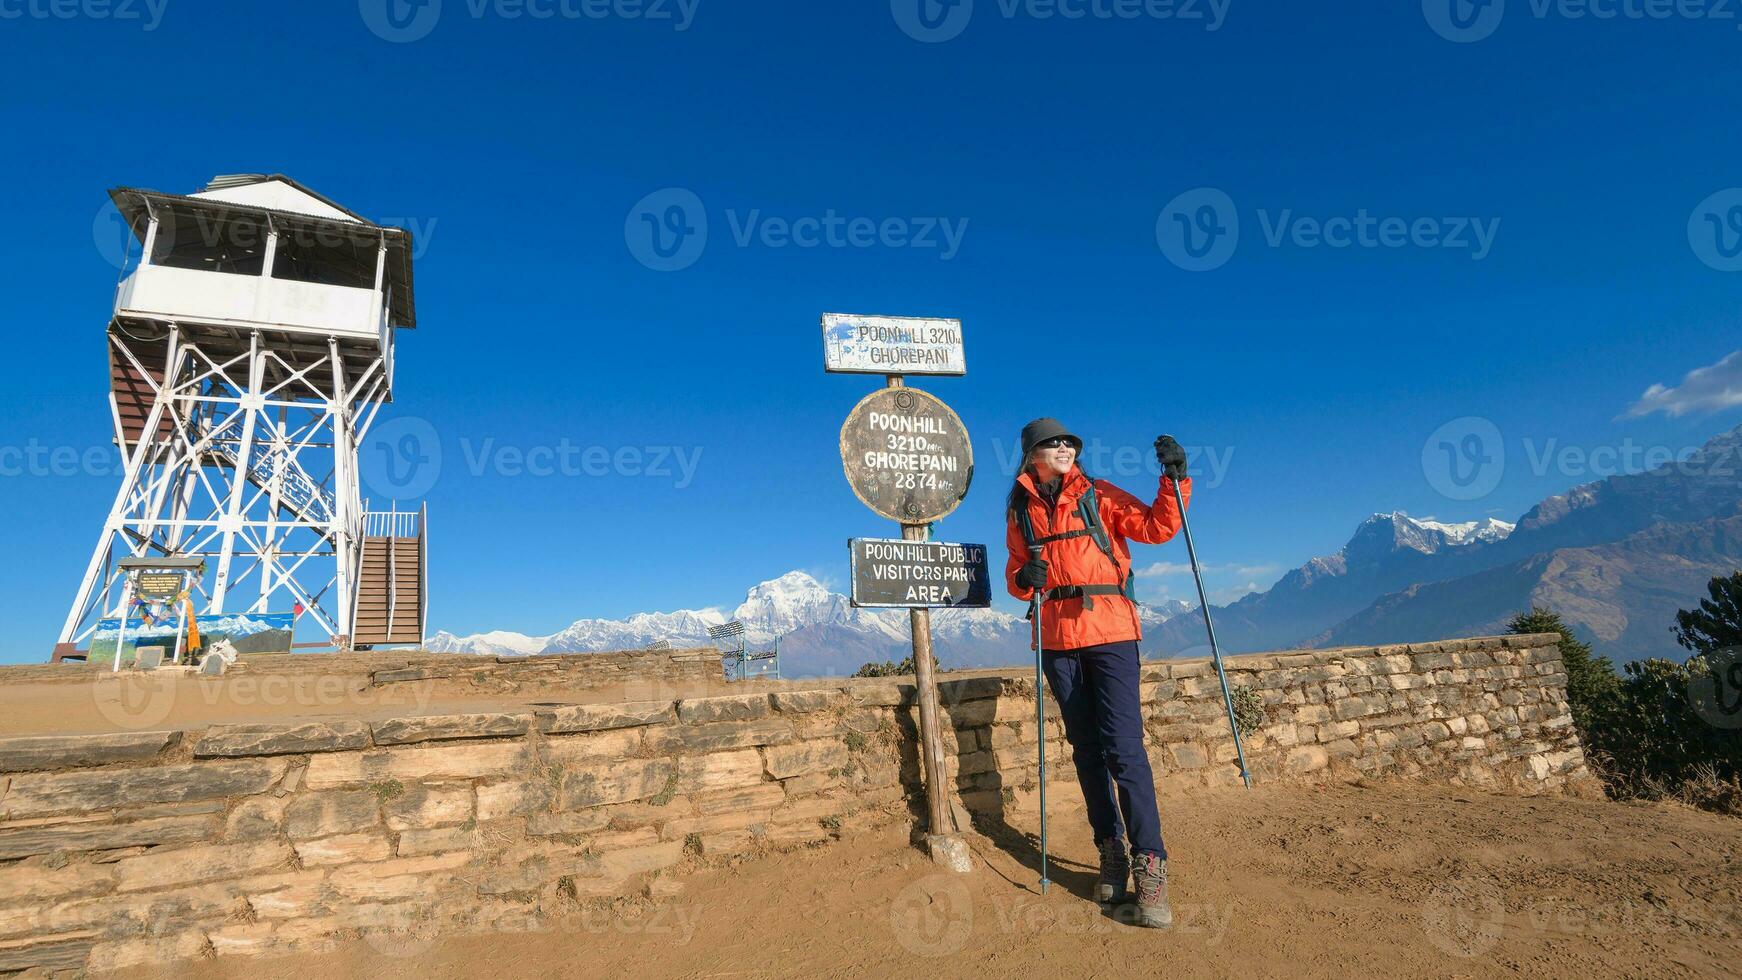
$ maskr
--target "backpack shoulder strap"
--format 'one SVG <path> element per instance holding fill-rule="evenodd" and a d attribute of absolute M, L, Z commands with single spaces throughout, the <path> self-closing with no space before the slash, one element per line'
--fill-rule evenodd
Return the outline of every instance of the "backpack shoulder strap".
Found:
<path fill-rule="evenodd" d="M 1099 514 L 1098 499 L 1093 478 L 1089 482 L 1089 487 L 1079 499 L 1078 511 L 1084 526 L 1099 548 L 1118 569 L 1118 562 L 1112 543 Z"/>

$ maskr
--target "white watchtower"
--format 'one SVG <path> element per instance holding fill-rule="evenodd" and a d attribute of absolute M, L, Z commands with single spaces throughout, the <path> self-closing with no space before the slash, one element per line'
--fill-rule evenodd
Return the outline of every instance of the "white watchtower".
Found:
<path fill-rule="evenodd" d="M 57 659 L 84 645 L 101 618 L 118 615 L 126 599 L 117 561 L 127 557 L 207 557 L 208 572 L 194 596 L 200 614 L 301 612 L 342 649 L 422 641 L 426 625 L 425 512 L 370 514 L 359 496 L 358 447 L 382 405 L 392 399 L 396 331 L 416 327 L 410 232 L 378 225 L 281 174 L 216 177 L 203 191 L 187 196 L 120 187 L 109 194 L 133 233 L 107 333 L 114 437 L 123 457 L 122 481 L 55 647 Z"/>

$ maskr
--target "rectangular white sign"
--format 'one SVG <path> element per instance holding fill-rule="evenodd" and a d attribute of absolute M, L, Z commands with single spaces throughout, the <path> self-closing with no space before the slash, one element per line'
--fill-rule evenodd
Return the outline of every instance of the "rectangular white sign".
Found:
<path fill-rule="evenodd" d="M 966 371 L 961 322 L 956 319 L 855 315 L 827 313 L 822 318 L 826 372 L 846 373 L 964 375 Z"/>

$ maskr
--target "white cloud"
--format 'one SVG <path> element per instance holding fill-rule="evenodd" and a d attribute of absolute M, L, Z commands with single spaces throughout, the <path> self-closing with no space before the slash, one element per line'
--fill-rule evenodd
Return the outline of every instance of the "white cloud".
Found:
<path fill-rule="evenodd" d="M 1742 404 L 1742 351 L 1735 351 L 1711 366 L 1693 369 L 1674 388 L 1653 383 L 1622 417 L 1635 418 L 1659 412 L 1675 417 L 1697 412 L 1714 412 Z"/>
<path fill-rule="evenodd" d="M 1271 575 L 1280 570 L 1280 566 L 1272 563 L 1252 565 L 1243 565 L 1231 563 L 1221 564 L 1210 563 L 1201 567 L 1204 575 L 1225 575 L 1243 579 L 1260 578 Z M 1187 575 L 1191 573 L 1190 563 L 1182 563 L 1162 561 L 1135 570 L 1135 575 L 1141 578 Z"/>

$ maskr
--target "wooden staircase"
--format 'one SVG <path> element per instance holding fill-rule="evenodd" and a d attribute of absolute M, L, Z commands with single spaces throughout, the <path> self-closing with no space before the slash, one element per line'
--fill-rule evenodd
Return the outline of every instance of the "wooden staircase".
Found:
<path fill-rule="evenodd" d="M 351 644 L 356 649 L 367 649 L 378 645 L 423 644 L 426 622 L 426 582 L 425 511 L 414 513 L 371 513 L 365 515 L 365 534 L 362 543 Z"/>

